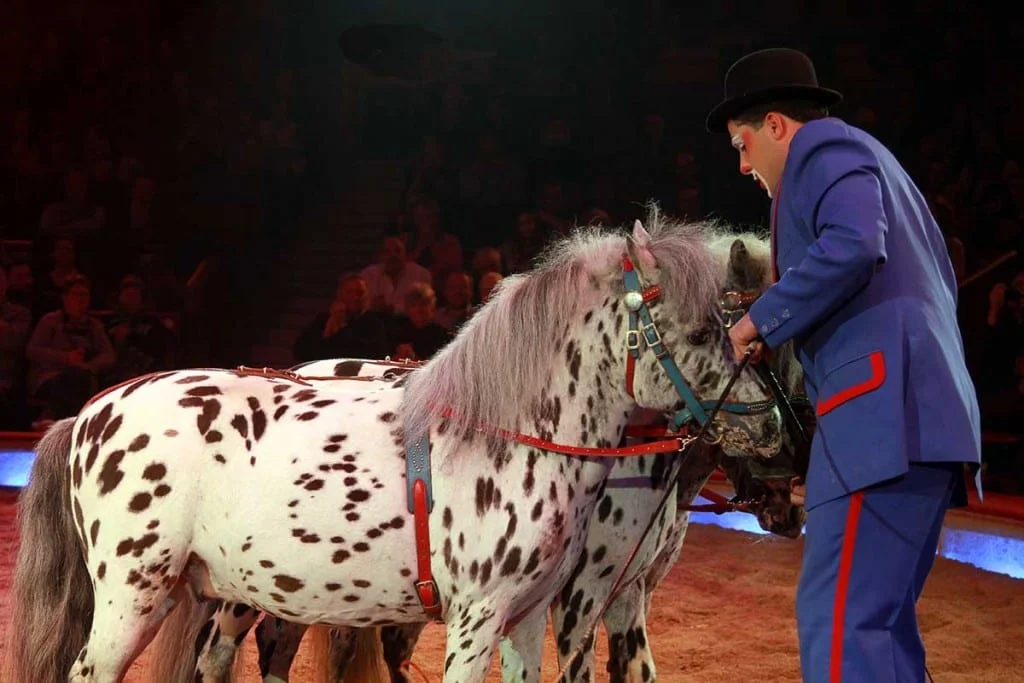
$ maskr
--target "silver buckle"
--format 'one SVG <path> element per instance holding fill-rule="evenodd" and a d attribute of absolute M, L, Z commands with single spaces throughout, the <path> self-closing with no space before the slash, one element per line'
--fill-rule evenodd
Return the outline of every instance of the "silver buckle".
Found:
<path fill-rule="evenodd" d="M 648 346 L 653 348 L 654 346 L 662 344 L 662 339 L 654 321 L 652 319 L 652 322 L 648 324 L 642 324 L 641 327 L 644 338 Z M 653 332 L 653 336 L 648 332 L 649 331 Z"/>

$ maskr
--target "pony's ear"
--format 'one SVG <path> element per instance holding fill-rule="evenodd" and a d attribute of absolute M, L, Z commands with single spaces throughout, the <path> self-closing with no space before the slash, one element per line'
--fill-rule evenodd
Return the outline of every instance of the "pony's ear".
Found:
<path fill-rule="evenodd" d="M 630 251 L 636 266 L 642 271 L 647 270 L 654 270 L 657 266 L 657 262 L 650 249 L 651 237 L 640 221 L 636 219 L 630 241 L 631 247 Z"/>
<path fill-rule="evenodd" d="M 767 264 L 763 264 L 749 249 L 742 239 L 736 238 L 730 248 L 728 271 L 728 286 L 743 291 L 763 290 L 766 276 L 766 268 Z"/>

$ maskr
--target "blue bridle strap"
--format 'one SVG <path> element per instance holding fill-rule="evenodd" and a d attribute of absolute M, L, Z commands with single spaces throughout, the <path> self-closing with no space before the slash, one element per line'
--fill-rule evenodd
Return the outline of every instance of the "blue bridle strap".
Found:
<path fill-rule="evenodd" d="M 640 355 L 639 338 L 642 334 L 645 343 L 653 352 L 686 406 L 687 417 L 682 420 L 674 420 L 677 428 L 691 417 L 702 425 L 708 420 L 704 407 L 694 394 L 664 344 L 660 334 L 651 316 L 639 277 L 630 259 L 627 255 L 624 259 L 624 284 L 627 295 L 626 304 L 629 315 L 629 328 L 627 332 L 627 349 L 634 360 L 638 360 Z M 630 297 L 629 293 L 636 293 L 635 297 Z"/>
<path fill-rule="evenodd" d="M 648 302 L 656 299 L 661 294 L 657 286 L 644 290 L 635 267 L 627 254 L 623 260 L 624 271 L 625 303 L 628 313 L 629 326 L 626 337 L 627 349 L 634 363 L 640 358 L 640 337 L 655 355 L 685 405 L 684 409 L 676 412 L 671 421 L 673 429 L 677 431 L 691 419 L 702 425 L 708 420 L 707 411 L 715 407 L 716 401 L 699 401 L 686 381 L 664 343 L 650 312 Z M 764 411 L 773 405 L 775 401 L 766 401 L 758 403 L 723 403 L 719 409 L 733 414 L 748 415 Z"/>

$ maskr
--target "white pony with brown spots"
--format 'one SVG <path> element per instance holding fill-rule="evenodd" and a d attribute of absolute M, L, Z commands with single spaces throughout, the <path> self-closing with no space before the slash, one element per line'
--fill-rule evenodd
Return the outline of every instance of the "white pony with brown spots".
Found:
<path fill-rule="evenodd" d="M 670 412 L 682 403 L 675 386 L 648 348 L 636 364 L 632 396 L 624 385 L 628 354 L 623 338 L 630 318 L 622 275 L 627 258 L 646 287 L 658 286 L 661 297 L 650 304 L 651 316 L 682 377 L 701 401 L 715 401 L 733 374 L 713 311 L 728 263 L 708 247 L 715 236 L 707 225 L 669 223 L 654 214 L 649 231 L 584 230 L 555 245 L 534 271 L 504 280 L 501 288 L 449 345 L 396 389 L 360 393 L 226 370 L 186 370 L 149 375 L 97 397 L 74 418 L 57 422 L 42 439 L 20 509 L 21 541 L 13 590 L 11 669 L 16 680 L 37 683 L 112 683 L 119 680 L 186 592 L 252 607 L 289 621 L 354 627 L 422 622 L 426 618 L 413 585 L 417 562 L 405 482 L 406 439 L 428 436 L 436 510 L 430 515 L 431 561 L 447 627 L 445 681 L 483 682 L 498 640 L 513 624 L 544 624 L 546 609 L 577 565 L 611 462 L 608 458 L 572 457 L 522 443 L 519 434 L 557 444 L 606 448 L 618 442 L 635 407 Z M 725 448 L 772 457 L 780 447 L 780 414 L 773 408 L 718 418 L 715 428 Z M 772 397 L 751 371 L 734 383 L 729 401 L 768 406 Z"/>

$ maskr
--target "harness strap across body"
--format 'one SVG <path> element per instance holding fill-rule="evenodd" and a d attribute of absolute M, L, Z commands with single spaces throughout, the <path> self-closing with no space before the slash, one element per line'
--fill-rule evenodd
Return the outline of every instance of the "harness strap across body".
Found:
<path fill-rule="evenodd" d="M 409 512 L 414 515 L 414 523 L 417 565 L 416 593 L 427 616 L 436 621 L 441 621 L 442 607 L 438 587 L 432 575 L 429 524 L 429 516 L 433 508 L 430 463 L 430 445 L 427 435 L 407 441 L 406 465 L 407 483 L 407 503 Z"/>

